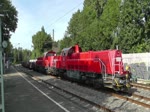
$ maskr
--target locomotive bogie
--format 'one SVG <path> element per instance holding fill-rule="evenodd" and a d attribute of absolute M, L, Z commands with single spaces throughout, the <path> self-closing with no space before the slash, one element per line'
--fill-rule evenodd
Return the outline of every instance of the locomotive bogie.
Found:
<path fill-rule="evenodd" d="M 81 79 L 80 71 L 67 70 L 67 77 L 70 78 L 78 80 L 82 80 Z"/>

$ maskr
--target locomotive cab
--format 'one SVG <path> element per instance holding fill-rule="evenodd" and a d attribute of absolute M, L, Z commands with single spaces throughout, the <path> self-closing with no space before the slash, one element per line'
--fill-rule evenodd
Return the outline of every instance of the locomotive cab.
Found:
<path fill-rule="evenodd" d="M 75 56 L 75 54 L 80 54 L 78 53 L 82 52 L 81 46 L 80 48 L 78 44 L 76 44 L 76 45 L 68 48 L 64 48 L 61 53 L 62 59 L 62 68 L 65 69 L 66 69 L 67 66 L 66 62 L 68 58 L 69 59 L 73 58 L 73 53 Z M 79 57 L 76 55 L 76 59 L 77 58 Z"/>
<path fill-rule="evenodd" d="M 51 68 L 53 59 L 56 54 L 54 51 L 47 51 L 49 52 L 45 52 L 43 57 L 41 57 L 37 58 L 36 65 L 36 70 L 44 73 L 49 74 L 51 73 Z"/>
<path fill-rule="evenodd" d="M 53 51 L 48 51 L 50 52 L 47 52 L 43 55 L 47 58 L 51 56 L 55 56 L 57 54 Z"/>
<path fill-rule="evenodd" d="M 54 56 L 56 56 L 56 52 L 52 51 L 48 51 L 50 52 L 46 52 L 44 56 L 43 63 L 44 69 L 46 70 L 44 70 L 46 74 L 51 74 L 53 70 L 52 70 L 51 66 L 52 67 Z"/>
<path fill-rule="evenodd" d="M 62 56 L 69 56 L 73 54 L 74 53 L 78 53 L 82 52 L 81 46 L 80 48 L 78 44 L 76 44 L 76 45 L 68 48 L 64 48 L 61 53 Z"/>

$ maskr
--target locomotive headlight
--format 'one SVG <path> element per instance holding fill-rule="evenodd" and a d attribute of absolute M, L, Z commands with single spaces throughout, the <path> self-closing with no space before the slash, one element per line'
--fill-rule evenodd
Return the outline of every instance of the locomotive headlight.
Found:
<path fill-rule="evenodd" d="M 119 82 L 120 84 L 124 84 L 126 82 L 124 80 L 120 80 Z"/>
<path fill-rule="evenodd" d="M 123 81 L 122 80 L 119 81 L 122 85 Z"/>

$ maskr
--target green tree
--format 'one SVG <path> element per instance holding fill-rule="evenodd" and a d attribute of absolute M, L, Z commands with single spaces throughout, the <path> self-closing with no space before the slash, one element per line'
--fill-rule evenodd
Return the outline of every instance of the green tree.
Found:
<path fill-rule="evenodd" d="M 22 56 L 22 61 L 27 61 L 31 59 L 31 51 L 26 49 L 23 49 L 20 56 Z"/>
<path fill-rule="evenodd" d="M 120 9 L 119 11 L 120 4 L 120 0 L 108 0 L 103 7 L 103 12 L 100 17 L 97 24 L 98 25 L 97 28 L 98 29 L 97 32 L 98 32 L 96 36 L 95 35 L 95 39 L 97 43 L 95 43 L 95 47 L 98 46 L 96 49 L 96 50 L 101 49 L 110 49 L 114 39 L 113 36 L 114 38 L 114 34 L 116 27 L 117 29 L 118 23 L 118 22 L 120 14 Z"/>
<path fill-rule="evenodd" d="M 22 49 L 21 47 L 17 48 L 13 48 L 10 54 L 9 53 L 9 57 L 13 57 L 12 61 L 14 64 L 24 62 L 22 61 L 27 61 L 31 59 L 31 51 L 26 49 Z"/>
<path fill-rule="evenodd" d="M 12 45 L 10 41 L 9 40 L 10 36 L 11 38 L 11 32 L 15 32 L 15 31 L 17 27 L 18 17 L 17 18 L 18 14 L 17 16 L 18 13 L 16 9 L 12 4 L 10 0 L 0 0 L 0 13 L 1 17 L 0 17 L 2 21 L 2 41 L 6 40 L 8 43 L 8 44 L 7 48 L 4 48 L 4 50 L 3 54 L 5 57 L 5 59 L 10 59 L 7 57 L 13 56 L 12 53 L 13 46 Z"/>
<path fill-rule="evenodd" d="M 17 28 L 17 24 L 18 20 L 17 15 L 18 13 L 16 9 L 12 4 L 10 0 L 0 0 L 0 14 L 4 15 L 5 16 L 1 17 L 2 21 L 2 36 L 3 40 L 8 40 L 10 38 L 11 34 L 9 33 L 14 32 L 15 32 L 16 28 Z"/>
<path fill-rule="evenodd" d="M 32 41 L 34 49 L 33 51 L 32 58 L 36 58 L 43 55 L 44 51 L 51 50 L 52 48 L 53 41 L 49 33 L 48 35 L 45 31 L 44 26 L 43 28 L 42 26 L 41 31 L 39 31 L 34 35 L 32 37 Z"/>
<path fill-rule="evenodd" d="M 148 0 L 85 0 L 84 2 L 84 6 L 82 11 L 78 10 L 72 17 L 70 20 L 69 25 L 67 31 L 67 35 L 65 35 L 63 39 L 60 43 L 61 45 L 61 49 L 69 45 L 73 45 L 77 43 L 82 47 L 83 51 L 86 51 L 90 49 L 94 50 L 115 49 L 117 45 L 118 45 L 121 50 L 125 53 L 136 52 L 149 52 L 150 46 L 150 36 L 149 38 L 150 32 L 150 1 Z M 65 44 L 69 42 L 67 41 L 71 42 L 69 44 Z"/>
<path fill-rule="evenodd" d="M 118 27 L 118 35 L 116 39 L 115 44 L 118 44 L 121 50 L 126 53 L 135 52 L 145 52 L 149 49 L 148 44 L 145 43 L 147 39 L 147 43 L 149 39 L 147 38 L 148 36 L 149 30 L 148 30 L 149 28 L 147 27 L 149 22 L 149 14 L 148 16 L 149 10 L 149 2 L 146 0 L 129 0 L 131 1 L 125 0 L 126 1 L 122 2 L 121 11 L 120 9 L 121 14 Z"/>
<path fill-rule="evenodd" d="M 120 0 L 118 1 L 111 0 L 107 1 L 105 0 L 85 0 L 84 3 L 84 7 L 82 11 L 78 10 L 75 14 L 74 13 L 69 23 L 69 25 L 67 31 L 69 35 L 68 37 L 72 38 L 71 44 L 75 44 L 77 43 L 82 47 L 83 51 L 86 51 L 90 49 L 95 50 L 106 49 L 110 49 L 111 46 L 113 42 L 113 33 L 116 28 L 118 24 L 119 10 Z M 68 41 L 66 38 L 62 41 Z M 62 42 L 61 44 L 63 44 Z"/>
<path fill-rule="evenodd" d="M 13 57 L 12 61 L 13 63 L 17 63 L 18 59 L 18 53 L 16 48 L 14 49 L 12 49 L 12 57 Z"/>

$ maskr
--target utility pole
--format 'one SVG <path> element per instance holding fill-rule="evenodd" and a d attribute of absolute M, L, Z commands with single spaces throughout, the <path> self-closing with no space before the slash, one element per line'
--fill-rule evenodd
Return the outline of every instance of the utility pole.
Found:
<path fill-rule="evenodd" d="M 116 49 L 118 50 L 118 45 L 116 45 Z"/>
<path fill-rule="evenodd" d="M 1 15 L 0 13 L 0 69 L 1 67 L 0 72 L 0 80 L 1 94 L 1 100 L 0 109 L 3 111 L 1 112 L 5 112 L 4 99 L 4 87 L 3 74 L 3 63 L 2 58 L 3 60 L 2 54 L 3 50 L 2 43 L 2 22 L 1 17 L 3 17 L 2 13 Z"/>
<path fill-rule="evenodd" d="M 52 34 L 53 42 L 54 40 L 54 30 L 53 28 Z"/>
<path fill-rule="evenodd" d="M 52 50 L 54 50 L 54 28 L 52 31 Z"/>

